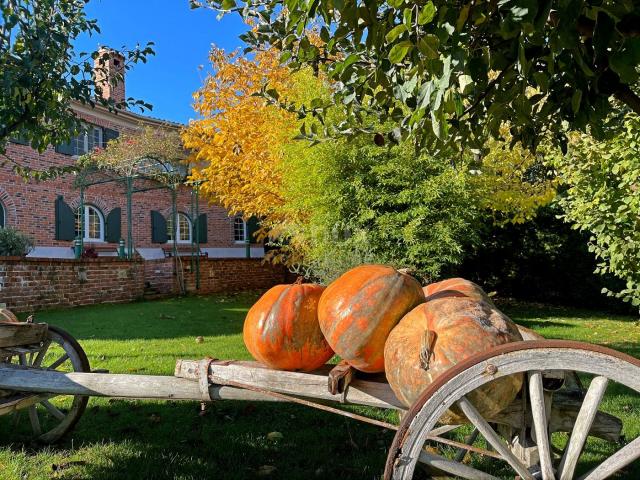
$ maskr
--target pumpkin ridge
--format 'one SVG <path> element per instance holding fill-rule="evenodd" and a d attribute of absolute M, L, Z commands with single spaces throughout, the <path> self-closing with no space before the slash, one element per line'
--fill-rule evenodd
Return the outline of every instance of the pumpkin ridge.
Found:
<path fill-rule="evenodd" d="M 263 341 L 269 341 L 274 343 L 278 342 L 276 331 L 278 327 L 279 320 L 283 320 L 282 315 L 282 307 L 285 303 L 285 302 L 292 292 L 291 286 L 286 286 L 282 291 L 267 313 L 264 327 L 261 332 Z M 290 321 L 287 317 L 286 322 Z"/>
<path fill-rule="evenodd" d="M 383 288 L 379 289 L 383 292 L 382 300 L 383 304 L 375 310 L 374 314 L 368 317 L 367 326 L 365 330 L 359 331 L 359 337 L 364 340 L 363 344 L 368 344 L 374 336 L 385 313 L 394 302 L 394 297 L 401 289 L 404 283 L 401 275 L 397 275 L 389 289 Z M 354 298 L 354 303 L 358 303 L 363 297 L 366 298 L 369 292 L 363 287 Z M 385 283 L 385 278 L 379 276 L 374 278 L 369 283 L 370 287 L 380 282 Z M 338 348 L 346 351 L 350 350 L 349 346 L 344 345 L 343 336 L 337 342 Z M 357 351 L 353 353 L 358 356 L 361 351 Z"/>
<path fill-rule="evenodd" d="M 333 309 L 339 310 L 341 314 L 338 321 L 331 324 L 327 332 L 325 332 L 325 336 L 333 338 L 336 331 L 341 331 L 344 323 L 350 322 L 349 315 L 350 317 L 350 306 L 347 310 L 340 305 Z M 358 296 L 371 287 L 380 277 L 378 276 L 371 276 L 362 284 L 361 290 L 355 298 L 361 298 Z M 327 292 L 332 293 L 332 284 L 327 288 Z M 341 336 L 336 340 L 336 344 L 340 344 Z M 357 302 L 353 301 L 350 303 L 354 304 Z"/>

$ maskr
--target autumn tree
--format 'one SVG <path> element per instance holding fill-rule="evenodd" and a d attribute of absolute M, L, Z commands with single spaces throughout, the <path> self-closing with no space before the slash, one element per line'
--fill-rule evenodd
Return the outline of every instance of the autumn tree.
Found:
<path fill-rule="evenodd" d="M 288 68 L 279 64 L 280 53 L 274 49 L 260 52 L 251 59 L 236 52 L 229 54 L 215 47 L 210 54 L 212 72 L 206 79 L 202 88 L 194 94 L 194 108 L 202 118 L 191 122 L 182 135 L 185 147 L 193 151 L 192 181 L 202 181 L 200 191 L 214 201 L 222 205 L 233 214 L 265 218 L 274 223 L 283 200 L 281 195 L 282 173 L 281 162 L 286 148 L 290 149 L 301 122 L 296 115 L 270 104 L 257 94 L 262 89 L 277 90 L 282 99 L 298 103 L 313 90 L 321 89 L 321 82 L 305 71 L 292 75 Z"/>

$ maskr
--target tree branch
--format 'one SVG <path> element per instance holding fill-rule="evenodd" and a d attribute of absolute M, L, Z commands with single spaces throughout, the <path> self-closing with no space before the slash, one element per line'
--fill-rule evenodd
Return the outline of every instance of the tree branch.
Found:
<path fill-rule="evenodd" d="M 614 93 L 614 97 L 618 100 L 624 103 L 636 113 L 640 115 L 640 97 L 627 85 L 621 84 L 618 88 Z"/>

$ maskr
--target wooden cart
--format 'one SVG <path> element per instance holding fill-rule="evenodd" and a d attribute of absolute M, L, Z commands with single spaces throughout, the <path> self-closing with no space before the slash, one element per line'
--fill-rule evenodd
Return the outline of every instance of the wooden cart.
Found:
<path fill-rule="evenodd" d="M 640 394 L 640 360 L 610 349 L 580 342 L 535 340 L 508 344 L 468 359 L 452 368 L 433 383 L 407 412 L 382 377 L 360 375 L 346 365 L 330 366 L 312 373 L 273 371 L 253 362 L 206 360 L 178 360 L 174 376 L 127 375 L 91 372 L 85 353 L 72 337 L 60 329 L 41 323 L 0 322 L 0 415 L 26 409 L 35 436 L 40 441 L 53 442 L 72 429 L 84 411 L 89 396 L 124 398 L 211 401 L 220 400 L 279 401 L 296 402 L 398 431 L 388 453 L 384 479 L 409 479 L 426 473 L 477 480 L 496 479 L 495 475 L 470 466 L 466 460 L 469 454 L 484 456 L 499 462 L 483 468 L 492 472 L 510 470 L 509 476 L 524 479 L 574 479 L 587 438 L 591 436 L 619 444 L 617 451 L 578 478 L 593 480 L 607 478 L 640 458 L 640 437 L 625 443 L 622 420 L 598 410 L 609 384 L 617 384 L 634 396 Z M 510 407 L 493 418 L 484 418 L 469 400 L 470 394 L 493 380 L 518 373 L 526 375 L 523 389 Z M 340 403 L 400 410 L 402 420 L 399 426 L 359 415 L 340 407 Z M 453 406 L 464 414 L 472 427 L 440 424 L 444 413 Z M 554 432 L 567 432 L 570 437 L 563 451 L 555 451 L 550 438 Z M 471 433 L 461 442 L 454 434 L 459 427 Z M 434 446 L 444 446 L 449 452 L 447 456 L 437 452 Z M 61 405 L 53 399 L 66 399 Z"/>

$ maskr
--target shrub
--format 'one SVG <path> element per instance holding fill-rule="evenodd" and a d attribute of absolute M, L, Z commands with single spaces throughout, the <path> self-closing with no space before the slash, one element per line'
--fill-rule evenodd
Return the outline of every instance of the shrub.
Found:
<path fill-rule="evenodd" d="M 26 256 L 33 248 L 33 241 L 26 235 L 14 228 L 6 227 L 8 228 L 0 228 L 0 256 Z"/>

